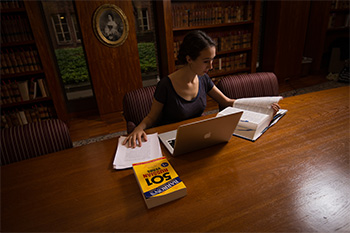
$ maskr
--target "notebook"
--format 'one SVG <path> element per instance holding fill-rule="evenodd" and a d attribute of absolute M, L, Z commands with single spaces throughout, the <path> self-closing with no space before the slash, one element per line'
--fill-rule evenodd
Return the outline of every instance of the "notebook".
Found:
<path fill-rule="evenodd" d="M 204 148 L 224 142 L 228 142 L 230 140 L 243 112 L 238 112 L 232 114 L 216 117 L 206 119 L 179 126 L 177 130 L 169 131 L 158 135 L 160 140 L 173 156 L 175 156 L 194 151 L 200 149 Z"/>

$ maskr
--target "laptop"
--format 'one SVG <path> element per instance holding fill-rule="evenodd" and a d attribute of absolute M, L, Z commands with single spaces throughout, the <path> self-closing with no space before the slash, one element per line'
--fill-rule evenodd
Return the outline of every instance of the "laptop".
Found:
<path fill-rule="evenodd" d="M 235 113 L 223 116 L 210 118 L 186 124 L 179 126 L 177 130 L 169 131 L 158 135 L 160 140 L 172 155 L 175 156 L 190 152 L 228 141 L 230 140 L 243 112 Z"/>

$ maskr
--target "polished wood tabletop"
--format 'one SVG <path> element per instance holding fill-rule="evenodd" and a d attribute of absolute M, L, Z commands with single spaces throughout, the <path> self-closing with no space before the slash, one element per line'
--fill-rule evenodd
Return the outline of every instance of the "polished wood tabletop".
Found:
<path fill-rule="evenodd" d="M 147 209 L 132 170 L 113 170 L 112 164 L 117 144 L 116 138 L 31 159 L 1 167 L 1 231 L 15 231 L 19 232 L 38 231 L 52 232 L 77 231 L 91 232 L 124 231 L 133 232 L 146 231 L 179 232 L 183 231 L 290 232 L 341 232 L 350 231 L 349 136 L 349 86 L 286 98 L 280 102 L 282 108 L 288 109 L 288 113 L 254 143 L 234 136 L 228 143 L 218 145 L 174 158 L 162 146 L 162 150 L 187 187 L 188 193 L 185 197 L 152 209 Z M 148 130 L 148 133 L 161 132 L 176 128 L 178 123 Z"/>

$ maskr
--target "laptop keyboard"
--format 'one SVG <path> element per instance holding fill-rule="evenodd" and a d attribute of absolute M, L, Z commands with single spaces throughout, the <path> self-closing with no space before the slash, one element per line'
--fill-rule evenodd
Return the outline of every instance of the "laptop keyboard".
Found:
<path fill-rule="evenodd" d="M 175 139 L 172 139 L 167 141 L 171 146 L 173 149 L 175 144 Z"/>

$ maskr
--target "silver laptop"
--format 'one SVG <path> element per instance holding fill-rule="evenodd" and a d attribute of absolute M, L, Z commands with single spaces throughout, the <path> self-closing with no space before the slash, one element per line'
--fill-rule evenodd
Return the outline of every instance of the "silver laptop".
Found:
<path fill-rule="evenodd" d="M 175 156 L 211 146 L 217 144 L 224 142 L 228 142 L 232 136 L 235 129 L 240 119 L 243 112 L 235 113 L 223 116 L 206 119 L 179 126 L 177 130 L 169 131 L 158 135 L 161 141 L 173 156 Z"/>

